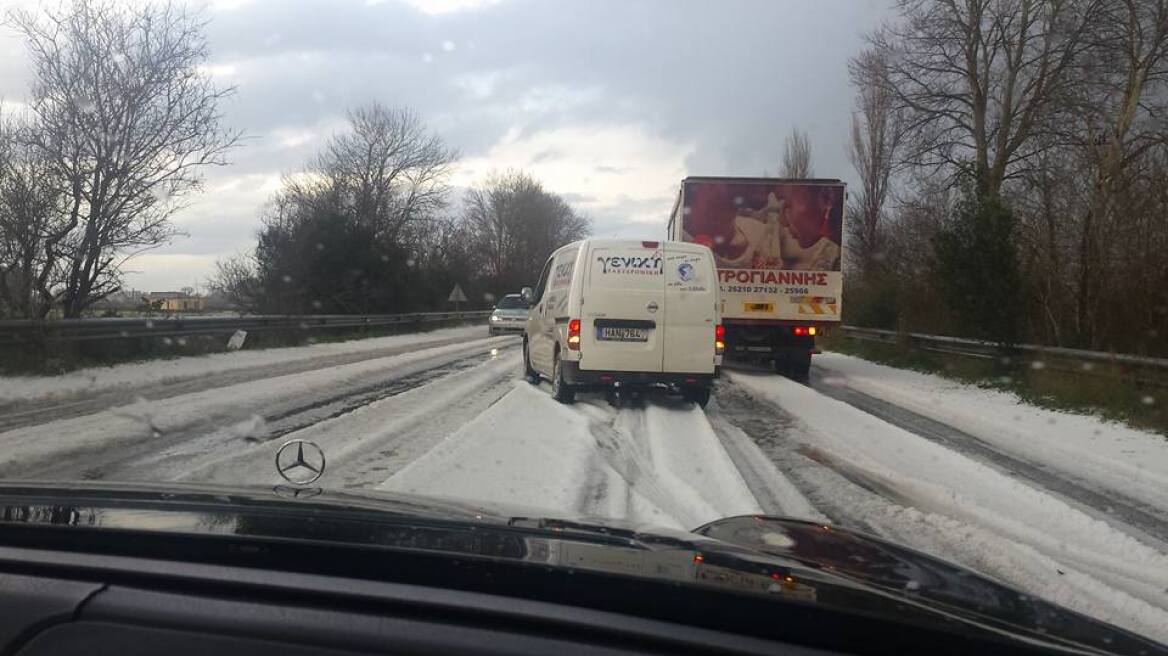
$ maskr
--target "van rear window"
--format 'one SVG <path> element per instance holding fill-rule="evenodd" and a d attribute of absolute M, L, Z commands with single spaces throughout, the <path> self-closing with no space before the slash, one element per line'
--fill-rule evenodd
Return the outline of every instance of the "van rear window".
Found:
<path fill-rule="evenodd" d="M 661 249 L 635 248 L 621 249 L 599 249 L 592 252 L 590 265 L 590 286 L 619 289 L 635 289 L 660 288 L 663 284 L 663 264 Z"/>

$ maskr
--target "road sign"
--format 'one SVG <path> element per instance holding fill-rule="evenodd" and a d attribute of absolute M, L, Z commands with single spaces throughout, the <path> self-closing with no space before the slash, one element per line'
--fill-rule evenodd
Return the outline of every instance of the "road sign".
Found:
<path fill-rule="evenodd" d="M 457 283 L 448 297 L 448 302 L 459 303 L 468 301 L 467 297 L 459 285 Z"/>

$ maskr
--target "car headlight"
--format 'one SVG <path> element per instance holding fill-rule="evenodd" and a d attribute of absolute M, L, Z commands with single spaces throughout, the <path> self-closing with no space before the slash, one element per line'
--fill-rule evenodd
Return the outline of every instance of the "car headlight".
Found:
<path fill-rule="evenodd" d="M 501 320 L 499 316 L 495 315 L 491 315 L 489 319 L 492 322 L 497 322 Z"/>

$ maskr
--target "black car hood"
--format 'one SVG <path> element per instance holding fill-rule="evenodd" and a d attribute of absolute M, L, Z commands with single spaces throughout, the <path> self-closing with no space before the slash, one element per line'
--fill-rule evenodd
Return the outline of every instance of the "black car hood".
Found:
<path fill-rule="evenodd" d="M 864 533 L 811 522 L 766 516 L 724 518 L 688 532 L 664 530 L 627 522 L 568 517 L 550 518 L 528 509 L 378 492 L 301 489 L 71 482 L 67 485 L 44 483 L 0 483 L 0 523 L 303 540 L 454 553 L 461 557 L 497 559 L 711 587 L 734 593 L 772 596 L 797 603 L 818 604 L 892 618 L 966 626 L 1084 653 L 1168 653 L 1163 646 L 1091 618 L 1033 598 L 963 568 Z"/>

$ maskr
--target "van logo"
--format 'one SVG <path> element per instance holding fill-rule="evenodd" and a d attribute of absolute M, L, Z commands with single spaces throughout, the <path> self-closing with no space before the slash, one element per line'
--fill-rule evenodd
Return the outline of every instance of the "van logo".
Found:
<path fill-rule="evenodd" d="M 611 273 L 660 274 L 662 270 L 662 258 L 658 255 L 653 257 L 619 256 L 598 257 L 597 261 L 602 264 L 602 273 Z"/>
<path fill-rule="evenodd" d="M 678 275 L 681 281 L 687 282 L 693 279 L 695 271 L 693 265 L 687 262 L 680 263 L 677 269 Z"/>

